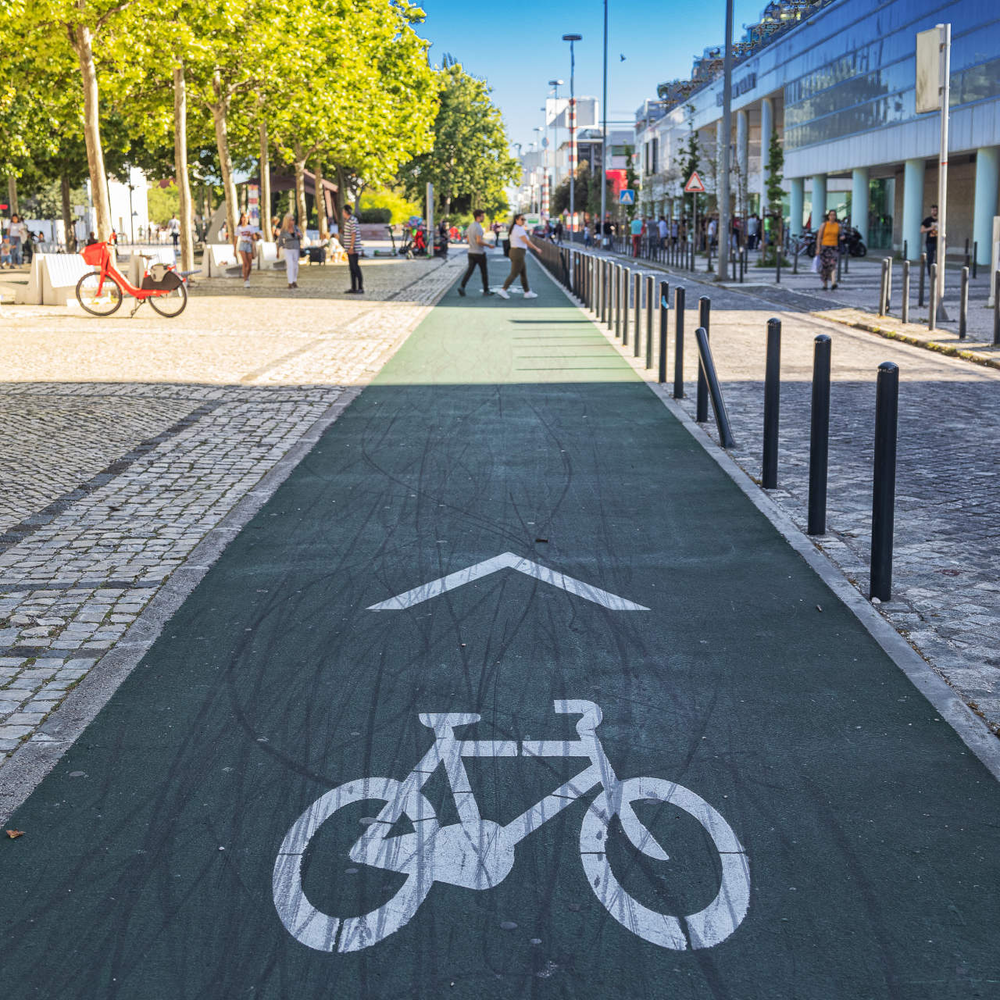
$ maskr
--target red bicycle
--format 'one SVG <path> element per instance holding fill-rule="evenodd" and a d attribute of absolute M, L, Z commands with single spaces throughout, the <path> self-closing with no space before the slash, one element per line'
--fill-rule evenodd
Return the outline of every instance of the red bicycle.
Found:
<path fill-rule="evenodd" d="M 182 313 L 188 301 L 186 282 L 187 275 L 197 272 L 178 272 L 173 265 L 158 263 L 145 270 L 140 287 L 133 286 L 114 266 L 107 242 L 99 242 L 86 247 L 80 252 L 86 263 L 95 265 L 95 269 L 82 276 L 76 286 L 76 298 L 85 311 L 95 316 L 106 317 L 115 313 L 121 305 L 125 294 L 131 295 L 137 300 L 130 316 L 147 300 L 156 312 L 170 319 Z"/>

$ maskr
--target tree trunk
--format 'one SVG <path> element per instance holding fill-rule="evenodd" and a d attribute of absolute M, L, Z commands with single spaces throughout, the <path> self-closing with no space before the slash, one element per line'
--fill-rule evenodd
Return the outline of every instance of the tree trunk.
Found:
<path fill-rule="evenodd" d="M 263 113 L 263 101 L 258 102 L 260 145 L 260 159 L 259 163 L 260 185 L 260 226 L 263 234 L 263 239 L 269 241 L 273 239 L 273 235 L 271 227 L 271 195 L 269 149 L 267 126 Z"/>
<path fill-rule="evenodd" d="M 323 169 L 321 161 L 318 157 L 314 162 L 315 184 L 315 201 L 317 212 L 320 238 L 325 240 L 329 235 L 329 229 L 326 198 L 323 186 Z"/>
<path fill-rule="evenodd" d="M 180 247 L 180 265 L 182 270 L 194 270 L 193 205 L 187 159 L 186 116 L 186 89 L 184 68 L 182 64 L 174 67 L 173 74 L 174 98 L 174 144 L 175 174 L 179 197 Z"/>
<path fill-rule="evenodd" d="M 450 207 L 452 198 L 450 193 L 445 196 L 443 209 L 442 220 L 447 219 L 450 212 Z"/>
<path fill-rule="evenodd" d="M 9 215 L 16 214 L 20 215 L 18 202 L 17 185 L 16 177 L 12 175 L 8 177 L 8 203 L 9 201 L 8 212 Z"/>
<path fill-rule="evenodd" d="M 68 175 L 64 173 L 60 177 L 62 217 L 65 233 L 65 243 L 67 252 L 76 253 L 76 241 L 70 201 L 70 184 Z"/>
<path fill-rule="evenodd" d="M 229 106 L 229 96 L 224 94 L 220 77 L 217 72 L 213 79 L 213 91 L 216 99 L 210 106 L 213 118 L 222 178 L 222 184 L 226 208 L 227 230 L 227 243 L 235 240 L 237 221 L 237 194 L 233 171 L 232 159 L 228 141 L 227 118 Z"/>
<path fill-rule="evenodd" d="M 296 141 L 294 149 L 294 159 L 295 197 L 297 221 L 304 234 L 307 226 L 304 174 L 307 158 L 300 143 Z"/>
<path fill-rule="evenodd" d="M 84 95 L 84 134 L 95 219 L 97 238 L 103 242 L 109 238 L 113 227 L 111 218 L 107 179 L 100 133 L 98 80 L 93 56 L 91 31 L 88 26 L 78 25 L 72 29 L 72 44 L 80 66 Z"/>
<path fill-rule="evenodd" d="M 342 168 L 338 165 L 336 168 L 337 184 L 337 190 L 334 197 L 335 209 L 335 221 L 339 228 L 342 220 L 342 207 L 345 202 L 345 182 Z"/>

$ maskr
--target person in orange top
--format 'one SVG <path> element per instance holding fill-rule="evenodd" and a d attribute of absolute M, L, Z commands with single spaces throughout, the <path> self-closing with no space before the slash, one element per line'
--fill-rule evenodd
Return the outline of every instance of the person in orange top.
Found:
<path fill-rule="evenodd" d="M 832 289 L 837 289 L 835 277 L 841 226 L 840 228 L 835 209 L 827 212 L 826 218 L 819 228 L 816 237 L 816 255 L 820 257 L 820 273 L 823 289 L 827 291 L 828 283 L 833 279 Z"/>

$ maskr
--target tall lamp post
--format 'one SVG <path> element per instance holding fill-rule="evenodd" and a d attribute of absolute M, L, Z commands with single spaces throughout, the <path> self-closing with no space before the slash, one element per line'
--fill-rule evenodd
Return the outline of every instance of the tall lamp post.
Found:
<path fill-rule="evenodd" d="M 603 69 L 602 118 L 602 149 L 600 181 L 601 185 L 601 211 L 598 228 L 599 238 L 601 247 L 604 248 L 604 221 L 606 217 L 606 177 L 608 134 L 607 129 L 607 63 L 608 41 L 608 0 L 604 0 Z"/>
<path fill-rule="evenodd" d="M 719 214 L 719 241 L 717 263 L 717 279 L 722 282 L 728 278 L 728 260 L 732 226 L 731 224 L 729 175 L 730 171 L 730 150 L 732 119 L 732 62 L 733 0 L 727 0 L 725 22 L 722 140 L 722 150 L 719 182 L 717 186 L 717 195 Z"/>
<path fill-rule="evenodd" d="M 560 79 L 548 80 L 548 85 L 553 88 L 554 100 L 554 106 L 553 125 L 554 133 L 552 149 L 553 154 L 552 159 L 552 177 L 550 185 L 550 197 L 552 192 L 558 184 L 558 150 L 559 146 L 558 141 L 558 88 L 564 84 L 564 81 Z M 548 126 L 548 116 L 546 107 L 546 126 Z"/>
<path fill-rule="evenodd" d="M 575 94 L 574 85 L 575 63 L 575 42 L 582 40 L 583 35 L 572 33 L 562 35 L 562 40 L 570 42 L 571 56 L 571 68 L 569 114 L 570 149 L 569 158 L 570 190 L 570 216 L 569 221 L 570 241 L 573 242 L 575 211 L 576 128 Z"/>
<path fill-rule="evenodd" d="M 544 165 L 546 156 L 543 142 L 544 138 L 543 133 L 547 130 L 542 126 L 535 126 L 534 131 L 540 134 L 537 143 L 541 151 L 541 155 L 539 159 L 541 166 L 541 178 L 539 185 L 538 211 L 541 215 L 543 211 L 545 176 L 545 170 Z"/>

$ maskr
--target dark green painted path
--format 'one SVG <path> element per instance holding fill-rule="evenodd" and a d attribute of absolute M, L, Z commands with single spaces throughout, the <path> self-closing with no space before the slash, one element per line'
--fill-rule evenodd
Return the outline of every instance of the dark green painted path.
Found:
<path fill-rule="evenodd" d="M 995 998 L 1000 990 L 1000 795 L 993 780 L 852 617 L 566 299 L 533 267 L 536 302 L 446 298 L 235 541 L 84 735 L 11 821 L 27 836 L 0 844 L 0 986 L 18 1000 L 312 998 L 880 998 Z M 507 551 L 650 609 L 616 611 L 509 568 L 404 610 L 366 611 L 369 606 Z M 452 794 L 441 766 L 428 776 L 433 735 L 420 713 L 479 713 L 483 721 L 457 730 L 479 757 L 451 758 Z M 564 757 L 580 715 L 553 712 L 563 700 L 599 705 L 604 720 L 581 745 L 610 762 L 597 776 L 585 757 Z M 542 801 L 531 836 L 502 828 Z"/>

